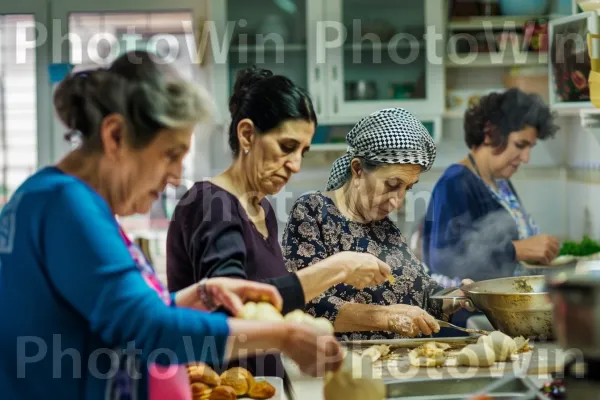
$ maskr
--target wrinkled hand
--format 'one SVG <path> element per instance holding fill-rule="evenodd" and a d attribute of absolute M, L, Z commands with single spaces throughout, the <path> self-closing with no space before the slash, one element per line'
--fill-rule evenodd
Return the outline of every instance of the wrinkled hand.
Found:
<path fill-rule="evenodd" d="M 225 307 L 233 316 L 237 316 L 243 307 L 244 303 L 251 301 L 258 302 L 268 302 L 272 304 L 279 310 L 281 310 L 283 301 L 277 289 L 272 285 L 240 279 L 228 278 L 211 278 L 206 281 L 205 286 L 207 294 L 216 307 Z M 181 307 L 185 307 L 208 311 L 207 305 L 203 303 L 198 292 L 198 287 L 198 283 L 176 293 L 176 304 Z"/>
<path fill-rule="evenodd" d="M 395 333 L 408 337 L 415 337 L 421 334 L 428 335 L 439 332 L 440 326 L 432 316 L 419 307 L 401 304 L 386 306 L 387 316 L 387 327 L 389 331 Z"/>
<path fill-rule="evenodd" d="M 462 300 L 458 301 L 450 300 L 444 300 L 443 305 L 443 309 L 445 314 L 450 315 L 456 312 L 462 308 L 470 312 L 478 311 L 472 304 L 470 300 Z M 462 290 L 458 289 L 448 294 L 448 296 L 456 296 L 458 297 L 466 295 Z M 461 287 L 474 283 L 474 281 L 470 279 L 463 279 L 461 282 Z"/>
<path fill-rule="evenodd" d="M 560 245 L 558 239 L 551 235 L 542 234 L 514 242 L 518 260 L 522 261 L 544 265 L 548 265 L 558 256 L 560 249 Z"/>
<path fill-rule="evenodd" d="M 288 333 L 282 345 L 282 352 L 296 363 L 302 372 L 311 376 L 316 377 L 324 376 L 326 372 L 332 371 L 336 371 L 341 367 L 343 360 L 343 353 L 340 344 L 333 335 L 319 335 L 318 331 L 305 324 L 297 323 L 289 323 Z"/>
<path fill-rule="evenodd" d="M 361 289 L 370 286 L 378 285 L 386 281 L 391 274 L 391 270 L 390 266 L 376 257 L 368 253 L 348 252 L 340 252 L 330 257 L 332 261 L 341 266 L 345 271 L 345 278 L 342 283 Z"/>

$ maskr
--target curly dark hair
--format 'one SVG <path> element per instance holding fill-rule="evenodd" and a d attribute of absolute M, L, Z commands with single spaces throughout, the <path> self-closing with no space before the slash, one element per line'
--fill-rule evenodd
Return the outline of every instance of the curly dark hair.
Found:
<path fill-rule="evenodd" d="M 504 92 L 493 92 L 481 98 L 478 104 L 471 106 L 465 114 L 464 123 L 465 141 L 469 149 L 483 145 L 487 134 L 491 139 L 491 146 L 495 147 L 498 153 L 503 152 L 507 146 L 509 133 L 522 130 L 529 126 L 536 129 L 538 139 L 543 140 L 553 137 L 558 129 L 554 122 L 555 116 L 548 107 L 538 95 L 526 93 L 516 88 L 512 88 Z"/>

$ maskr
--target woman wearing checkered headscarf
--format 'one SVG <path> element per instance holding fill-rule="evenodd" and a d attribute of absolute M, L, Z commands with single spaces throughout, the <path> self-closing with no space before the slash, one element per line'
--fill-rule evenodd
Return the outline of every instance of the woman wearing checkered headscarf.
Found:
<path fill-rule="evenodd" d="M 362 119 L 347 135 L 348 149 L 346 154 L 334 163 L 325 192 L 319 192 L 302 196 L 294 205 L 283 238 L 283 249 L 288 271 L 296 271 L 338 252 L 348 251 L 367 252 L 387 262 L 392 268 L 394 279 L 380 286 L 357 290 L 341 284 L 307 304 L 307 312 L 333 321 L 340 338 L 349 340 L 390 339 L 427 335 L 440 330 L 435 319 L 447 318 L 459 307 L 429 299 L 431 293 L 442 289 L 429 276 L 425 268 L 409 249 L 406 241 L 388 214 L 401 207 L 406 193 L 418 180 L 421 173 L 430 169 L 435 159 L 436 151 L 434 142 L 423 124 L 405 109 L 389 108 L 374 113 Z"/>
<path fill-rule="evenodd" d="M 349 146 L 347 154 L 338 159 L 334 164 L 328 181 L 327 190 L 334 190 L 339 188 L 351 178 L 351 163 L 354 158 L 360 159 L 372 164 L 410 164 L 422 166 L 424 171 L 429 171 L 436 157 L 436 149 L 433 139 L 423 124 L 405 109 L 389 108 L 374 113 L 362 119 L 348 134 L 346 139 Z"/>

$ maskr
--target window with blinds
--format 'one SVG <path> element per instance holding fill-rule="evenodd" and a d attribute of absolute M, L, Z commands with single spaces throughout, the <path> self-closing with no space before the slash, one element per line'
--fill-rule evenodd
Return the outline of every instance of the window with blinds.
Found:
<path fill-rule="evenodd" d="M 191 12 L 119 12 L 73 13 L 69 14 L 69 27 L 70 59 L 75 71 L 108 66 L 116 58 L 123 53 L 136 49 L 142 49 L 157 54 L 179 70 L 182 75 L 199 83 L 206 82 L 207 77 L 196 62 L 196 39 L 193 29 L 193 16 Z M 132 234 L 152 238 L 153 257 L 159 266 L 164 264 L 164 237 L 174 206 L 183 193 L 197 180 L 205 178 L 209 172 L 206 166 L 209 159 L 209 147 L 206 143 L 213 127 L 199 126 L 193 138 L 192 148 L 184 161 L 184 185 L 178 188 L 169 187 L 160 200 L 155 203 L 150 214 L 142 216 L 138 215 L 119 219 L 126 230 Z M 169 36 L 168 42 L 164 36 Z"/>
<path fill-rule="evenodd" d="M 25 35 L 28 40 L 35 37 L 34 20 L 33 15 L 0 15 L 0 206 L 3 206 L 14 191 L 25 179 L 37 170 L 37 104 L 36 81 L 36 66 L 35 49 L 18 48 L 17 34 Z"/>
<path fill-rule="evenodd" d="M 70 52 L 71 63 L 75 66 L 74 71 L 109 65 L 114 59 L 125 52 L 137 49 L 143 49 L 157 54 L 166 61 L 177 68 L 182 75 L 189 79 L 199 81 L 199 70 L 193 63 L 196 50 L 194 33 L 192 29 L 192 12 L 123 12 L 117 13 L 109 12 L 99 13 L 70 13 L 69 18 Z M 195 151 L 190 151 L 184 162 L 184 179 L 190 181 L 194 180 L 194 165 Z M 192 149 L 196 148 L 193 138 Z"/>

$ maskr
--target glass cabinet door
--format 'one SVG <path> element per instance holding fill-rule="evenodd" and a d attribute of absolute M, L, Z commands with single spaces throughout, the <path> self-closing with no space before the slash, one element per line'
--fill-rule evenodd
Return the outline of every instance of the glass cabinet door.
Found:
<path fill-rule="evenodd" d="M 308 84 L 307 63 L 308 42 L 307 37 L 307 0 L 226 0 L 226 15 L 228 23 L 233 29 L 228 55 L 228 91 L 231 96 L 237 73 L 245 68 L 253 65 L 271 70 L 275 74 L 281 74 L 286 76 L 302 87 L 307 88 Z"/>
<path fill-rule="evenodd" d="M 331 98 L 330 111 L 342 119 L 353 116 L 358 117 L 386 106 L 397 106 L 406 108 L 413 112 L 426 111 L 431 113 L 437 108 L 443 111 L 443 80 L 443 62 L 434 58 L 441 55 L 435 51 L 436 42 L 426 40 L 427 27 L 432 26 L 441 34 L 442 11 L 439 3 L 429 0 L 408 2 L 383 0 L 337 0 L 331 2 L 327 14 L 340 25 L 328 30 L 326 39 L 333 55 L 327 60 L 329 76 L 334 86 Z M 335 47 L 336 30 L 345 33 L 341 38 L 346 38 Z"/>

